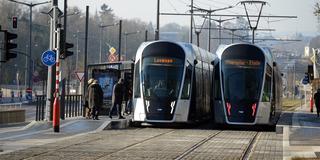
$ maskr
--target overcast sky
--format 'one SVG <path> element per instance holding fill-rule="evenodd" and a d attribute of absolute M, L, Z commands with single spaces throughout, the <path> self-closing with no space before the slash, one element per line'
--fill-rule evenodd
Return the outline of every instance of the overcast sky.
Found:
<path fill-rule="evenodd" d="M 318 34 L 317 25 L 317 19 L 313 14 L 314 6 L 317 0 L 267 0 L 268 5 L 264 6 L 262 13 L 264 15 L 279 15 L 298 16 L 298 19 L 269 19 L 265 18 L 261 19 L 261 23 L 259 24 L 259 28 L 267 28 L 276 29 L 276 31 L 272 33 L 277 35 L 282 34 L 287 34 L 302 33 L 310 35 Z M 69 6 L 79 6 L 84 12 L 86 4 L 90 6 L 90 13 L 93 13 L 101 8 L 99 7 L 104 3 L 110 6 L 118 17 L 127 19 L 138 18 L 144 21 L 148 22 L 152 21 L 155 26 L 156 18 L 156 6 L 157 0 L 68 0 Z M 190 0 L 161 0 L 161 12 L 182 13 L 187 13 L 189 8 L 186 6 L 190 4 Z M 194 0 L 194 4 L 197 6 L 208 9 L 215 9 L 237 4 L 240 0 Z M 160 24 L 163 25 L 171 22 L 175 22 L 181 25 L 189 25 L 190 21 L 190 18 L 185 16 L 161 16 L 160 20 Z M 246 14 L 243 6 L 239 4 L 235 8 L 223 11 L 215 12 L 217 14 Z M 259 6 L 251 5 L 249 12 L 249 14 L 257 14 Z M 197 17 L 196 23 L 201 26 L 202 19 Z M 61 10 L 63 1 L 59 0 Z M 220 19 L 224 19 L 227 17 L 223 17 Z"/>

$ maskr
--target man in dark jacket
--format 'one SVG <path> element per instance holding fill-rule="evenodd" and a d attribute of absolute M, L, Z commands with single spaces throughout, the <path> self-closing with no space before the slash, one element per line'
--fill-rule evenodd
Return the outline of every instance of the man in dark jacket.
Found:
<path fill-rule="evenodd" d="M 320 89 L 317 89 L 317 91 L 314 95 L 314 102 L 316 106 L 317 110 L 317 117 L 319 117 L 320 107 Z"/>
<path fill-rule="evenodd" d="M 91 107 L 92 109 L 92 116 L 94 120 L 99 120 L 98 115 L 99 117 L 99 111 L 103 104 L 103 91 L 100 85 L 99 85 L 97 80 L 94 80 L 92 84 L 89 86 L 88 91 L 89 101 L 88 101 L 90 109 Z"/>
<path fill-rule="evenodd" d="M 121 77 L 118 82 L 114 85 L 113 89 L 112 100 L 112 108 L 111 108 L 109 113 L 109 117 L 112 118 L 112 114 L 117 108 L 118 105 L 118 111 L 119 119 L 123 119 L 124 118 L 121 113 L 122 107 L 121 107 L 123 95 L 123 85 L 124 81 Z"/>

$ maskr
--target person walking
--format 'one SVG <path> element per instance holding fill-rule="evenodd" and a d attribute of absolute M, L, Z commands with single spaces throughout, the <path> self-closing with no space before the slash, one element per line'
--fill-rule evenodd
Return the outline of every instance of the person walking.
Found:
<path fill-rule="evenodd" d="M 122 115 L 122 105 L 121 107 L 123 96 L 123 85 L 124 81 L 121 77 L 118 82 L 114 85 L 113 89 L 112 98 L 112 108 L 111 108 L 109 113 L 109 117 L 112 118 L 112 114 L 117 108 L 118 106 L 118 113 L 119 119 L 123 119 L 124 117 Z"/>
<path fill-rule="evenodd" d="M 320 88 L 318 88 L 316 93 L 314 95 L 314 102 L 316 106 L 317 112 L 317 117 L 319 117 L 320 109 Z"/>
<path fill-rule="evenodd" d="M 99 120 L 99 117 L 98 119 L 100 108 L 102 107 L 103 103 L 103 92 L 101 86 L 99 85 L 97 80 L 93 80 L 92 84 L 89 86 L 88 91 L 89 95 L 88 93 L 89 99 L 88 104 L 91 109 L 92 107 L 92 118 L 95 120 Z"/>

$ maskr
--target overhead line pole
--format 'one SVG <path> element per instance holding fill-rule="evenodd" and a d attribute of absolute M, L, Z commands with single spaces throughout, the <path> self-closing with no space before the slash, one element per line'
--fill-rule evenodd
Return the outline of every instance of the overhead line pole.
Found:
<path fill-rule="evenodd" d="M 118 60 L 120 63 L 121 59 L 121 47 L 122 33 L 122 20 L 120 20 L 119 23 L 119 36 L 118 34 L 119 38 L 118 51 Z M 120 64 L 119 66 L 119 71 L 120 69 Z"/>
<path fill-rule="evenodd" d="M 159 36 L 160 28 L 159 30 L 160 23 L 159 25 L 160 21 L 160 0 L 157 0 L 157 24 L 155 34 L 155 40 L 159 40 Z"/>
<path fill-rule="evenodd" d="M 191 7 L 190 5 L 191 9 L 190 11 L 191 15 L 190 13 L 191 18 L 190 23 L 190 28 L 189 39 L 189 43 L 192 43 L 193 41 L 193 14 L 194 16 L 193 10 L 194 6 L 193 8 L 193 0 L 191 0 Z"/>
<path fill-rule="evenodd" d="M 88 31 L 89 15 L 89 6 L 86 6 L 86 16 L 85 33 L 85 44 L 84 61 L 84 77 L 83 94 L 82 92 L 83 98 L 83 104 L 85 104 L 85 96 L 87 88 L 88 76 L 87 58 L 88 39 Z M 83 107 L 83 117 L 87 116 L 86 115 L 86 109 L 87 108 Z"/>

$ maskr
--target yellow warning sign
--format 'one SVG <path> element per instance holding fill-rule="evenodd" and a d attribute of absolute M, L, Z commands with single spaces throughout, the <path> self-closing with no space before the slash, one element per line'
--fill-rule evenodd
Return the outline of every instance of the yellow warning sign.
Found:
<path fill-rule="evenodd" d="M 109 50 L 110 54 L 112 54 L 116 53 L 116 49 L 113 47 L 112 46 Z"/>
<path fill-rule="evenodd" d="M 315 62 L 315 55 L 313 55 L 310 59 L 314 64 Z"/>

